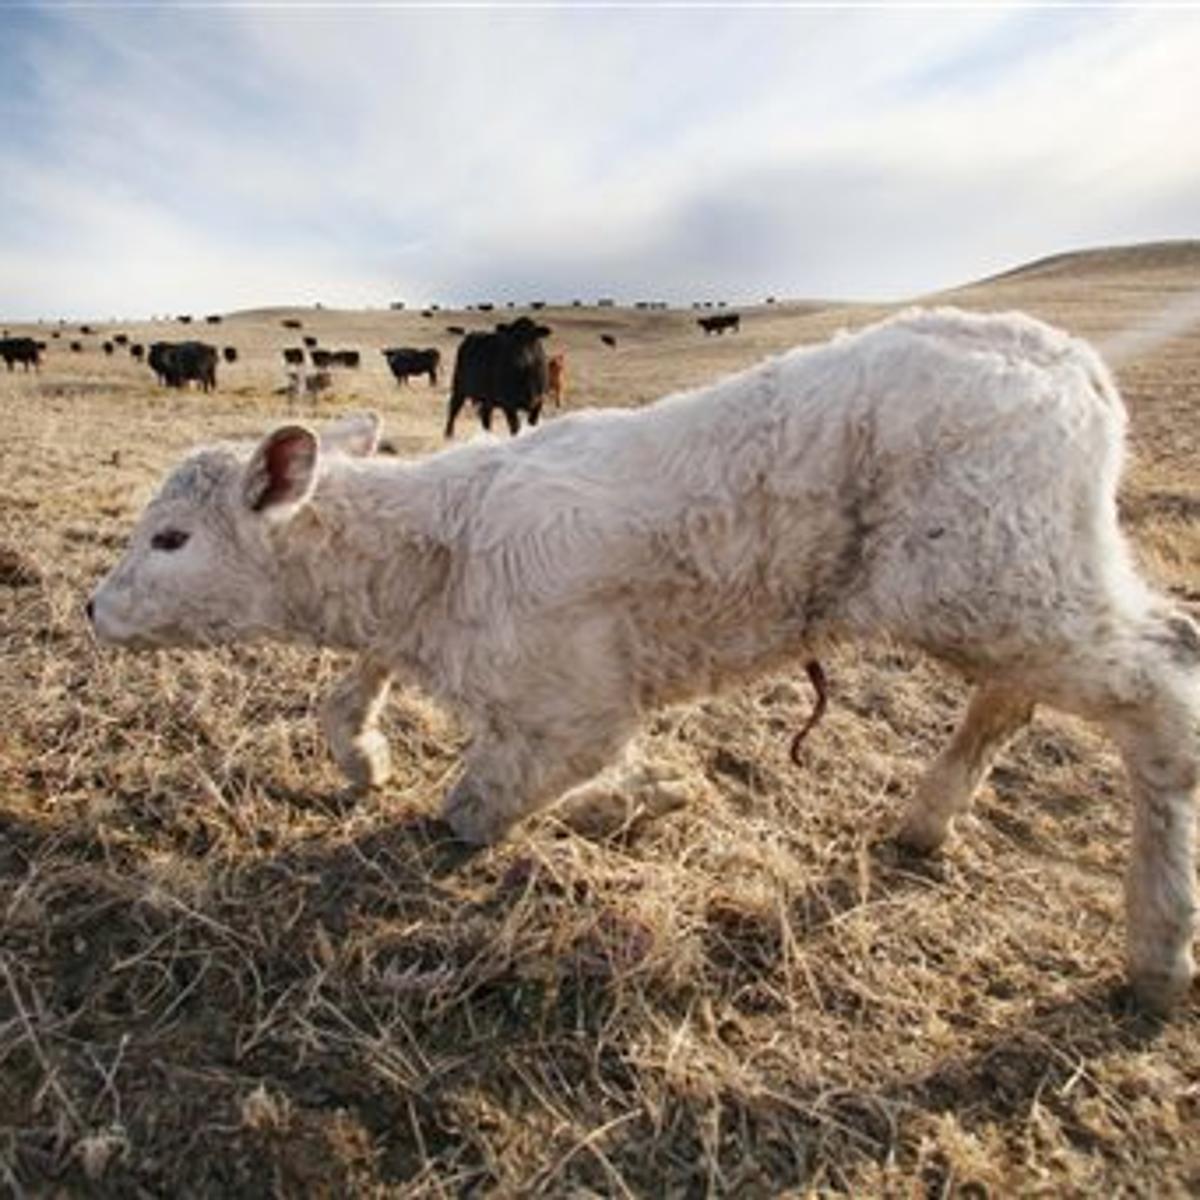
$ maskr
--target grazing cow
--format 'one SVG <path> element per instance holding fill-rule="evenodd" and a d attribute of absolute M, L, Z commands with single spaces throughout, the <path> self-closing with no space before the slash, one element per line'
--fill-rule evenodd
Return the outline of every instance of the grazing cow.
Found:
<path fill-rule="evenodd" d="M 184 324 L 190 324 L 192 320 L 192 316 L 188 314 L 177 315 L 177 322 Z"/>
<path fill-rule="evenodd" d="M 440 361 L 440 351 L 435 348 L 420 349 L 416 348 L 391 348 L 381 351 L 398 385 L 406 385 L 409 377 L 423 374 L 427 376 L 431 387 L 437 386 Z"/>
<path fill-rule="evenodd" d="M 84 335 L 90 335 L 94 332 L 92 327 L 90 325 L 84 324 L 79 327 L 79 332 Z"/>
<path fill-rule="evenodd" d="M 174 343 L 160 341 L 151 345 L 147 361 L 159 383 L 180 390 L 192 381 L 199 383 L 202 391 L 207 392 L 216 388 L 216 370 L 219 356 L 216 347 L 206 343 L 194 341 Z"/>
<path fill-rule="evenodd" d="M 20 363 L 26 373 L 32 365 L 35 369 L 40 369 L 41 361 L 41 353 L 45 348 L 45 344 L 29 337 L 5 337 L 0 340 L 0 357 L 4 360 L 7 370 L 11 372 L 15 363 Z"/>
<path fill-rule="evenodd" d="M 466 332 L 467 332 L 464 326 L 454 324 L 446 326 L 446 331 L 453 336 L 465 336 Z"/>
<path fill-rule="evenodd" d="M 238 358 L 238 351 L 236 347 L 227 344 L 222 351 L 222 357 L 227 364 L 233 364 L 237 362 Z"/>
<path fill-rule="evenodd" d="M 302 338 L 303 344 L 306 348 L 311 350 L 318 345 L 318 338 L 312 335 L 304 335 Z"/>
<path fill-rule="evenodd" d="M 338 350 L 332 352 L 332 356 L 331 361 L 332 365 L 341 366 L 350 369 L 355 369 L 360 366 L 361 356 L 359 350 Z"/>
<path fill-rule="evenodd" d="M 1116 497 L 1128 417 L 1108 368 L 1088 345 L 1023 314 L 984 315 L 949 310 L 907 312 L 855 334 L 791 352 L 728 379 L 640 410 L 579 412 L 514 442 L 479 442 L 414 462 L 349 460 L 377 444 L 377 420 L 343 421 L 321 436 L 296 423 L 276 428 L 245 461 L 228 449 L 202 450 L 173 471 L 141 519 L 127 552 L 94 593 L 87 610 L 100 640 L 138 647 L 198 645 L 276 636 L 361 652 L 359 662 L 326 702 L 322 720 L 336 761 L 358 786 L 381 785 L 391 769 L 379 718 L 393 674 L 402 674 L 457 711 L 473 735 L 462 774 L 447 793 L 443 813 L 460 838 L 486 844 L 572 787 L 576 804 L 590 795 L 586 780 L 613 760 L 647 711 L 799 662 L 835 641 L 879 637 L 923 649 L 965 675 L 975 689 L 960 727 L 915 792 L 900 837 L 919 851 L 939 847 L 1005 743 L 1043 702 L 1097 722 L 1116 742 L 1135 802 L 1126 895 L 1128 968 L 1137 999 L 1152 1012 L 1165 1012 L 1190 987 L 1195 913 L 1194 794 L 1200 770 L 1200 629 L 1143 581 L 1118 524 Z"/>
<path fill-rule="evenodd" d="M 83 344 L 76 340 L 74 340 L 69 343 L 69 351 L 76 353 L 81 353 L 83 350 Z"/>
<path fill-rule="evenodd" d="M 451 439 L 456 418 L 468 399 L 475 401 L 484 429 L 490 431 L 493 409 L 498 406 L 503 410 L 511 433 L 515 436 L 520 430 L 519 412 L 525 411 L 530 426 L 537 426 L 547 388 L 546 356 L 540 341 L 552 332 L 525 316 L 510 323 L 497 325 L 493 333 L 476 332 L 468 334 L 459 345 L 455 363 L 445 436 Z"/>
<path fill-rule="evenodd" d="M 600 339 L 602 343 L 611 348 L 617 348 L 617 340 L 615 336 L 610 334 L 601 334 Z"/>
<path fill-rule="evenodd" d="M 740 329 L 740 315 L 736 313 L 725 313 L 706 317 L 697 318 L 697 323 L 704 331 L 706 336 L 716 333 L 721 336 L 727 328 L 737 333 Z"/>
<path fill-rule="evenodd" d="M 564 353 L 560 352 L 548 357 L 547 362 L 547 393 L 554 398 L 555 406 L 561 408 L 566 389 L 566 362 Z"/>
<path fill-rule="evenodd" d="M 291 366 L 302 366 L 304 362 L 304 348 L 288 348 L 283 349 L 282 354 L 285 364 Z"/>
<path fill-rule="evenodd" d="M 222 323 L 223 317 L 218 314 L 210 314 L 205 316 L 205 322 L 209 324 L 218 324 Z"/>
<path fill-rule="evenodd" d="M 115 345 L 124 347 L 128 345 L 129 339 L 128 335 L 124 333 L 118 333 L 113 335 L 112 341 Z"/>
<path fill-rule="evenodd" d="M 291 330 L 298 330 L 302 328 L 302 321 L 295 318 L 282 319 L 281 324 L 283 328 Z"/>
<path fill-rule="evenodd" d="M 102 350 L 105 355 L 111 357 L 114 352 L 115 348 L 114 342 L 110 340 L 107 340 L 102 343 Z"/>
<path fill-rule="evenodd" d="M 142 360 L 145 354 L 145 349 L 143 345 L 138 343 L 130 344 L 129 351 L 131 356 L 138 361 Z"/>
<path fill-rule="evenodd" d="M 325 369 L 331 366 L 334 361 L 334 352 L 327 349 L 316 348 L 309 351 L 311 361 L 313 366 L 321 369 Z"/>

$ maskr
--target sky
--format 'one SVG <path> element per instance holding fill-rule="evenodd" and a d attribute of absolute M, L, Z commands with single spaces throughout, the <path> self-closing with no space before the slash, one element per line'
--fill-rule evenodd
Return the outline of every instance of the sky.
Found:
<path fill-rule="evenodd" d="M 620 300 L 903 299 L 968 281 L 1050 253 L 1096 245 L 1200 236 L 1200 8 L 896 4 L 803 6 L 774 3 L 281 4 L 1 3 L 0 314 L 15 319 L 224 311 L 280 303 L 356 307 L 616 297 Z"/>

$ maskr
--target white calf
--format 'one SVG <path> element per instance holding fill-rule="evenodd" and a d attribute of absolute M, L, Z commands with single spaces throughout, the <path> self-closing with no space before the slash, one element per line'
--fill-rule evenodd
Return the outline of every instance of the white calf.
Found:
<path fill-rule="evenodd" d="M 407 676 L 458 710 L 474 733 L 462 776 L 447 796 L 444 814 L 461 837 L 483 843 L 610 763 L 647 710 L 807 658 L 830 641 L 884 635 L 927 649 L 978 684 L 962 725 L 919 789 L 901 835 L 921 849 L 937 846 L 986 773 L 997 750 L 1042 700 L 1100 722 L 1120 746 L 1131 779 L 1136 817 L 1127 892 L 1129 965 L 1138 996 L 1164 1010 L 1192 978 L 1193 810 L 1200 703 L 1200 635 L 1137 577 L 1117 524 L 1115 503 L 1126 415 L 1108 371 L 1088 346 L 1024 315 L 983 316 L 945 310 L 909 313 L 822 346 L 798 349 L 710 387 L 635 411 L 578 412 L 510 442 L 479 441 L 411 463 L 374 460 L 375 418 L 345 420 L 319 436 L 299 424 L 276 429 L 244 463 L 230 449 L 201 450 L 170 474 L 90 608 L 101 639 L 137 646 L 195 645 L 258 636 L 300 638 L 362 652 L 360 664 L 327 701 L 323 721 L 336 759 L 355 783 L 381 784 L 390 760 L 376 721 L 393 675 Z"/>

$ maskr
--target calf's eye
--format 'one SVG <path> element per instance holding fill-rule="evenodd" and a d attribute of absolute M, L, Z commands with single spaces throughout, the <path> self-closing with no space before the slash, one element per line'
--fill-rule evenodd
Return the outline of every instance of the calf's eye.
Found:
<path fill-rule="evenodd" d="M 157 550 L 174 551 L 185 545 L 190 536 L 188 532 L 174 529 L 167 529 L 154 534 L 151 540 L 151 547 Z"/>

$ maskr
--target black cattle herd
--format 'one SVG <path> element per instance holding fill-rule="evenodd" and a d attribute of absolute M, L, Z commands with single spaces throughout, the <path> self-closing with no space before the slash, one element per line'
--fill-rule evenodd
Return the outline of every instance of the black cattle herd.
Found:
<path fill-rule="evenodd" d="M 489 431 L 495 409 L 502 409 L 511 434 L 518 434 L 522 412 L 530 426 L 537 425 L 546 396 L 551 389 L 547 357 L 542 343 L 553 331 L 523 315 L 486 331 L 468 331 L 460 325 L 447 328 L 461 339 L 455 356 L 445 436 L 452 438 L 456 419 L 468 400 L 473 403 L 484 428 Z M 239 360 L 236 346 L 217 347 L 202 341 L 157 341 L 146 347 L 120 332 L 101 344 L 104 355 L 111 357 L 118 347 L 127 349 L 133 360 L 147 362 L 160 385 L 181 389 L 194 382 L 204 393 L 216 388 L 218 361 L 233 364 Z M 411 377 L 426 377 L 431 388 L 437 386 L 441 357 L 437 348 L 393 347 L 380 351 L 397 385 L 405 386 Z M 281 353 L 287 368 L 303 368 L 307 359 L 320 371 L 332 367 L 359 368 L 362 359 L 358 349 L 322 349 L 313 335 L 303 335 L 303 346 L 284 348 Z M 0 340 L 0 355 L 10 372 L 17 366 L 39 369 L 47 343 L 28 336 L 11 337 L 6 329 Z M 732 311 L 696 319 L 705 336 L 740 330 L 740 315 Z M 287 330 L 300 330 L 303 323 L 295 317 L 280 322 Z M 601 342 L 615 350 L 617 340 L 610 334 L 600 334 Z M 83 353 L 84 344 L 76 340 L 68 343 L 71 352 Z M 209 325 L 220 323 L 219 315 L 204 318 Z M 95 333 L 91 326 L 79 326 L 81 334 Z M 489 312 L 492 306 L 475 305 L 480 312 Z M 187 324 L 191 319 L 180 316 L 176 320 Z M 561 355 L 555 366 L 561 371 Z"/>

